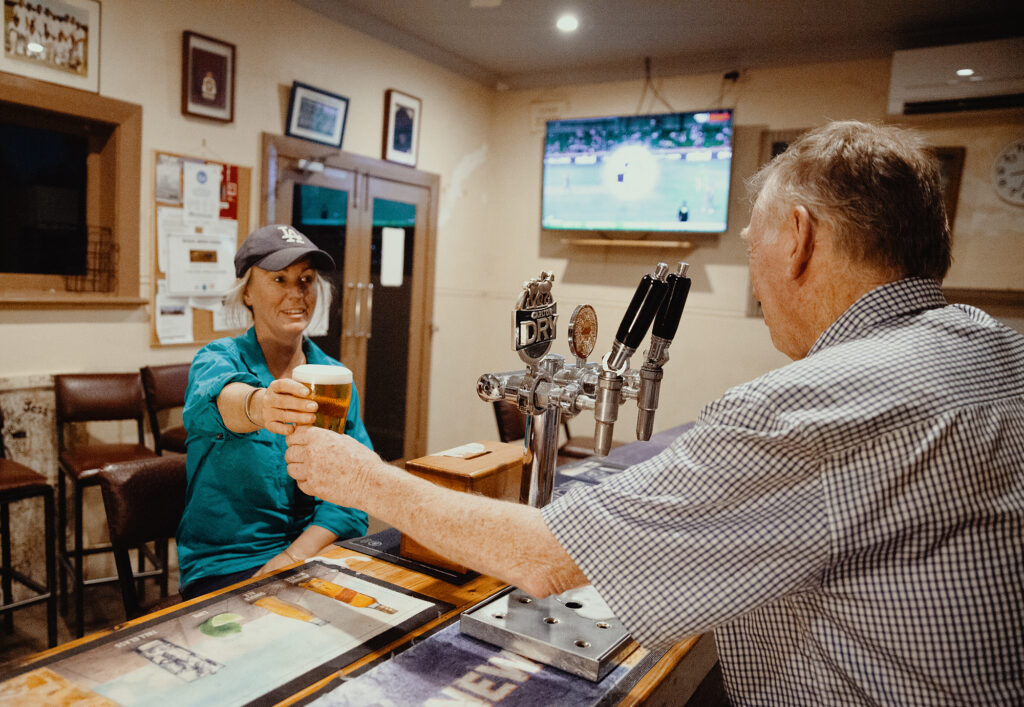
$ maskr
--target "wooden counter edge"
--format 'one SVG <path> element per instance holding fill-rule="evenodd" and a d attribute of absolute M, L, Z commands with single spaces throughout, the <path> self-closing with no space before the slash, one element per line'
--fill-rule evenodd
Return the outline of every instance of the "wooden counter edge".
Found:
<path fill-rule="evenodd" d="M 672 646 L 650 671 L 646 673 L 626 695 L 619 704 L 620 707 L 631 707 L 644 704 L 651 696 L 658 686 L 679 664 L 682 660 L 697 643 L 701 636 L 693 636 Z"/>

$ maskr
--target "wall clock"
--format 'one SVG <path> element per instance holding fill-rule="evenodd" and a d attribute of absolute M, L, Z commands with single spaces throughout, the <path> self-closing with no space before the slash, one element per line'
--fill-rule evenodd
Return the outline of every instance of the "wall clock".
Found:
<path fill-rule="evenodd" d="M 1011 142 L 1001 150 L 994 160 L 991 173 L 991 179 L 992 185 L 998 196 L 1009 203 L 1018 206 L 1024 206 L 1024 138 Z"/>

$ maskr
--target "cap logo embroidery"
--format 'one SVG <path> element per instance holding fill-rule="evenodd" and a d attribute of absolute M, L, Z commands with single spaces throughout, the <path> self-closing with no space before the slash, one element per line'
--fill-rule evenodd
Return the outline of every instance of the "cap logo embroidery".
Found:
<path fill-rule="evenodd" d="M 304 239 L 302 235 L 294 229 L 289 226 L 280 227 L 281 238 L 290 243 L 305 243 Z"/>

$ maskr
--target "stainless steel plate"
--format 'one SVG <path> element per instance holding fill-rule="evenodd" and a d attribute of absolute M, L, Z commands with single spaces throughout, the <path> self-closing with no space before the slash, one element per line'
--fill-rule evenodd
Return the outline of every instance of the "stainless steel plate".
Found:
<path fill-rule="evenodd" d="M 537 661 L 594 681 L 599 681 L 630 652 L 627 648 L 633 644 L 623 626 L 592 587 L 585 587 L 553 597 L 536 599 L 516 588 L 511 588 L 462 614 L 460 621 L 461 632 Z"/>

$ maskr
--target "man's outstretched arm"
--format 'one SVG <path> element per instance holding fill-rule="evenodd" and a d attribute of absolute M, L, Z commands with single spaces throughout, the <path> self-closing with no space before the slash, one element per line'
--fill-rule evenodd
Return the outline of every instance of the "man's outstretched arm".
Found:
<path fill-rule="evenodd" d="M 288 438 L 288 471 L 303 492 L 336 504 L 359 508 L 393 526 L 431 550 L 453 561 L 511 584 L 539 598 L 587 584 L 587 579 L 544 523 L 539 509 L 440 487 L 386 463 L 375 453 L 349 437 L 315 427 L 298 427 Z"/>

